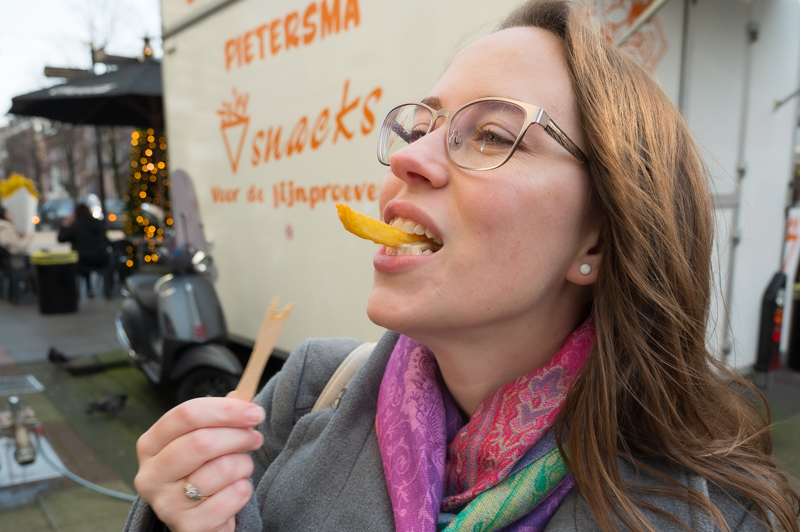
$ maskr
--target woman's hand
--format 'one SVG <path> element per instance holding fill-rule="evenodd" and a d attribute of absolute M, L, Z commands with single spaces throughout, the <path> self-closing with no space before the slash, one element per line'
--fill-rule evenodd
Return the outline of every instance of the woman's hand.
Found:
<path fill-rule="evenodd" d="M 248 402 L 230 398 L 207 398 L 190 400 L 177 406 L 160 418 L 137 442 L 137 454 L 140 466 L 134 484 L 141 497 L 148 502 L 160 519 L 174 532 L 232 532 L 235 528 L 235 516 L 252 496 L 252 486 L 248 479 L 254 469 L 251 456 L 243 452 L 258 449 L 263 441 L 262 434 L 251 429 L 264 419 L 265 413 L 261 407 Z M 184 490 L 185 483 L 191 483 L 204 498 L 200 501 L 189 500 Z"/>

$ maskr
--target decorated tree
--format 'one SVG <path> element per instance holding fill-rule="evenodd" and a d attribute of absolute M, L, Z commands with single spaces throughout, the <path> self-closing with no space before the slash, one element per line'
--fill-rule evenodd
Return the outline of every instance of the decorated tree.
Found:
<path fill-rule="evenodd" d="M 173 222 L 170 212 L 171 203 L 169 198 L 170 184 L 168 177 L 168 162 L 166 152 L 166 139 L 164 135 L 156 137 L 153 129 L 134 131 L 131 136 L 131 159 L 127 193 L 124 197 L 127 217 L 124 228 L 125 232 L 132 240 L 133 246 L 128 247 L 128 267 L 140 261 L 158 262 L 157 246 L 164 240 L 164 232 Z M 163 223 L 158 219 L 163 212 Z"/>

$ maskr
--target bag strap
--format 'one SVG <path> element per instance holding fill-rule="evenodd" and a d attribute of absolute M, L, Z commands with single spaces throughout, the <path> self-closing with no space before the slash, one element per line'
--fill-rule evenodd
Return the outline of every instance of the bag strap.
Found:
<path fill-rule="evenodd" d="M 311 411 L 314 412 L 336 406 L 342 392 L 346 387 L 356 372 L 370 356 L 377 343 L 362 343 L 350 352 L 333 374 L 327 383 L 314 405 Z"/>

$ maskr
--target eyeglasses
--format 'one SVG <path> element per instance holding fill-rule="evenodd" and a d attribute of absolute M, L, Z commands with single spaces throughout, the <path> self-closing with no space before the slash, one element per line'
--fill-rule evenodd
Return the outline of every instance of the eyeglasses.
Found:
<path fill-rule="evenodd" d="M 388 111 L 381 126 L 378 143 L 378 160 L 389 167 L 391 155 L 435 130 L 441 116 L 449 121 L 446 137 L 447 152 L 450 158 L 458 167 L 469 170 L 490 170 L 505 164 L 514 153 L 531 124 L 538 124 L 569 153 L 582 163 L 587 164 L 588 159 L 582 151 L 556 124 L 543 109 L 526 103 L 504 98 L 481 98 L 468 103 L 455 110 L 444 109 L 436 110 L 423 103 L 408 103 L 399 105 Z"/>

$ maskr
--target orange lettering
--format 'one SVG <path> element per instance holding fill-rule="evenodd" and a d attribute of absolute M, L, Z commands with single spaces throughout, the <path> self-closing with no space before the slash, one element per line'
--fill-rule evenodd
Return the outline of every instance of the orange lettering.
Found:
<path fill-rule="evenodd" d="M 297 35 L 297 32 L 299 24 L 299 16 L 297 12 L 293 12 L 286 16 L 284 23 L 285 37 L 285 49 L 288 50 L 292 47 L 299 47 L 299 39 Z"/>
<path fill-rule="evenodd" d="M 307 8 L 304 14 L 303 22 L 303 26 L 305 30 L 303 38 L 304 45 L 308 45 L 312 42 L 316 34 L 317 28 L 315 22 L 310 18 L 317 12 L 317 7 L 315 3 L 311 3 Z"/>
<path fill-rule="evenodd" d="M 287 156 L 291 156 L 294 152 L 301 153 L 303 150 L 308 139 L 307 136 L 307 130 L 308 120 L 304 115 L 297 123 L 290 134 L 287 146 Z"/>
<path fill-rule="evenodd" d="M 275 55 L 280 49 L 280 45 L 278 42 L 279 37 L 279 33 L 280 19 L 274 19 L 270 24 L 270 47 L 272 55 Z"/>
<path fill-rule="evenodd" d="M 253 155 L 251 159 L 252 166 L 257 166 L 260 162 L 261 158 L 261 154 L 258 146 L 259 142 L 262 142 L 264 137 L 264 130 L 259 130 L 254 137 L 252 145 L 253 151 Z"/>
<path fill-rule="evenodd" d="M 226 189 L 219 187 L 212 187 L 211 191 L 212 197 L 212 202 L 217 203 L 234 203 L 238 202 L 238 194 L 240 190 L 239 188 L 231 189 Z"/>
<path fill-rule="evenodd" d="M 282 155 L 280 152 L 280 139 L 282 131 L 282 126 L 278 126 L 273 137 L 273 129 L 271 126 L 268 130 L 265 148 L 264 161 L 268 163 L 271 151 L 276 161 L 280 159 Z"/>
<path fill-rule="evenodd" d="M 310 205 L 311 209 L 314 209 L 315 205 L 321 198 L 321 189 L 317 186 L 313 186 L 310 190 Z"/>
<path fill-rule="evenodd" d="M 357 0 L 348 0 L 345 8 L 344 23 L 344 29 L 347 30 L 351 20 L 354 24 L 354 28 L 358 26 L 360 21 L 360 16 L 358 2 Z"/>
<path fill-rule="evenodd" d="M 283 181 L 273 184 L 273 205 L 276 210 L 282 205 L 291 208 L 294 204 L 305 203 L 313 210 L 319 202 L 333 201 L 337 202 L 343 199 L 347 201 L 352 199 L 351 193 L 355 191 L 357 201 L 361 201 L 365 192 L 370 201 L 377 201 L 377 185 L 365 183 L 352 185 L 330 184 L 307 187 L 295 185 L 293 181 Z M 252 184 L 247 194 L 247 202 L 264 202 L 263 190 Z M 330 198 L 327 196 L 330 191 Z"/>
<path fill-rule="evenodd" d="M 367 135 L 374 129 L 374 115 L 368 105 L 369 100 L 374 98 L 377 102 L 380 98 L 382 94 L 381 88 L 375 88 L 370 94 L 365 97 L 363 108 L 364 120 L 361 124 L 361 130 L 363 135 Z"/>
<path fill-rule="evenodd" d="M 240 68 L 242 65 L 242 55 L 243 57 L 242 48 L 242 38 L 241 36 L 236 38 L 237 63 Z"/>
<path fill-rule="evenodd" d="M 336 117 L 336 122 L 337 124 L 333 139 L 333 143 L 336 143 L 340 132 L 344 135 L 346 139 L 350 140 L 354 134 L 346 129 L 342 120 L 344 116 L 354 109 L 358 104 L 360 100 L 360 96 L 348 104 L 347 101 L 347 95 L 349 87 L 349 78 L 345 83 L 341 108 Z"/>
<path fill-rule="evenodd" d="M 329 115 L 329 111 L 326 107 L 317 118 L 312 129 L 311 144 L 312 149 L 316 150 L 320 146 L 327 136 L 329 129 L 327 126 Z M 322 133 L 322 138 L 317 138 L 317 133 Z"/>
<path fill-rule="evenodd" d="M 340 30 L 340 0 L 333 0 L 332 10 L 328 10 L 327 0 L 323 0 L 320 2 L 321 8 L 321 37 L 324 38 L 327 32 L 328 34 L 333 33 L 338 33 Z"/>
<path fill-rule="evenodd" d="M 253 35 L 253 32 L 245 32 L 244 41 L 244 55 L 245 63 L 248 64 L 254 59 L 254 55 L 251 52 L 251 46 L 250 39 Z"/>
<path fill-rule="evenodd" d="M 263 24 L 257 28 L 256 28 L 255 32 L 259 40 L 259 55 L 260 59 L 264 59 L 265 52 L 264 43 L 264 33 L 267 28 L 267 24 Z"/>
<path fill-rule="evenodd" d="M 226 71 L 230 70 L 231 64 L 235 56 L 235 50 L 236 44 L 235 39 L 231 39 L 226 42 L 225 47 Z"/>

